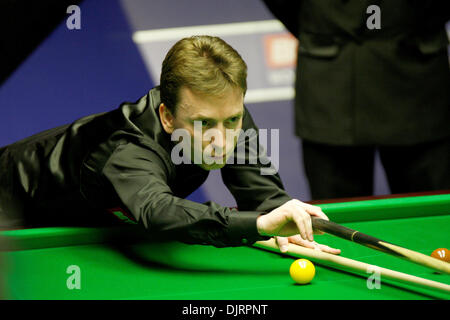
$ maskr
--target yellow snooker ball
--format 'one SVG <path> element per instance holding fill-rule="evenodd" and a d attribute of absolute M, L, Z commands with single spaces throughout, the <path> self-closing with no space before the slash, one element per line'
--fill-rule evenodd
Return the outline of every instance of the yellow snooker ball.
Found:
<path fill-rule="evenodd" d="M 315 274 L 315 268 L 312 262 L 306 259 L 298 259 L 291 264 L 289 272 L 291 277 L 296 283 L 301 284 L 306 284 L 308 283 L 314 278 Z"/>

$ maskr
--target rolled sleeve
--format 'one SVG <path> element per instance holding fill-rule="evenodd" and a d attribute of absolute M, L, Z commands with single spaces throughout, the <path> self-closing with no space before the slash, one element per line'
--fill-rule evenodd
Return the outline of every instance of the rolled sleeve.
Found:
<path fill-rule="evenodd" d="M 238 211 L 230 213 L 229 220 L 228 219 L 230 236 L 238 245 L 250 245 L 257 241 L 268 240 L 270 237 L 263 236 L 258 233 L 256 221 L 259 216 L 264 214 L 260 212 L 248 211 L 244 211 L 236 212 Z"/>

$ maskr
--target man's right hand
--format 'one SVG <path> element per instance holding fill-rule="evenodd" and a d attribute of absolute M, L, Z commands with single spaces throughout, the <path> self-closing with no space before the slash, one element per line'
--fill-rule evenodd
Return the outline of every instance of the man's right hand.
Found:
<path fill-rule="evenodd" d="M 287 202 L 281 206 L 273 210 L 269 213 L 258 217 L 257 222 L 257 229 L 260 234 L 266 236 L 277 236 L 286 237 L 298 234 L 305 240 L 314 241 L 313 236 L 313 232 L 311 216 L 316 216 L 325 220 L 329 220 L 327 216 L 322 211 L 320 207 L 304 203 L 296 199 L 294 199 Z"/>

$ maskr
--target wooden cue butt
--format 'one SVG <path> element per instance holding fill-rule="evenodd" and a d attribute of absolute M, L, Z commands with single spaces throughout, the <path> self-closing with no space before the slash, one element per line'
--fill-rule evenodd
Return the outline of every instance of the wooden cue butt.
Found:
<path fill-rule="evenodd" d="M 450 274 L 450 263 L 444 262 L 439 260 L 415 251 L 389 243 L 374 237 L 346 227 L 330 221 L 315 217 L 312 217 L 312 223 L 314 228 L 342 238 L 388 254 L 402 258 L 414 263 L 440 271 L 445 273 Z"/>

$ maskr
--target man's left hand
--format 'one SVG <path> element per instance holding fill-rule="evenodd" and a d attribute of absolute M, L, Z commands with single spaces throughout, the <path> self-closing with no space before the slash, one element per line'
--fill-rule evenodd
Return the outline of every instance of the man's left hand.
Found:
<path fill-rule="evenodd" d="M 341 250 L 340 249 L 336 249 L 325 245 L 320 244 L 314 241 L 305 240 L 299 235 L 293 235 L 295 236 L 285 237 L 278 237 L 280 236 L 275 237 L 276 242 L 281 252 L 286 252 L 288 243 L 291 243 L 309 248 L 333 254 L 340 254 Z"/>

